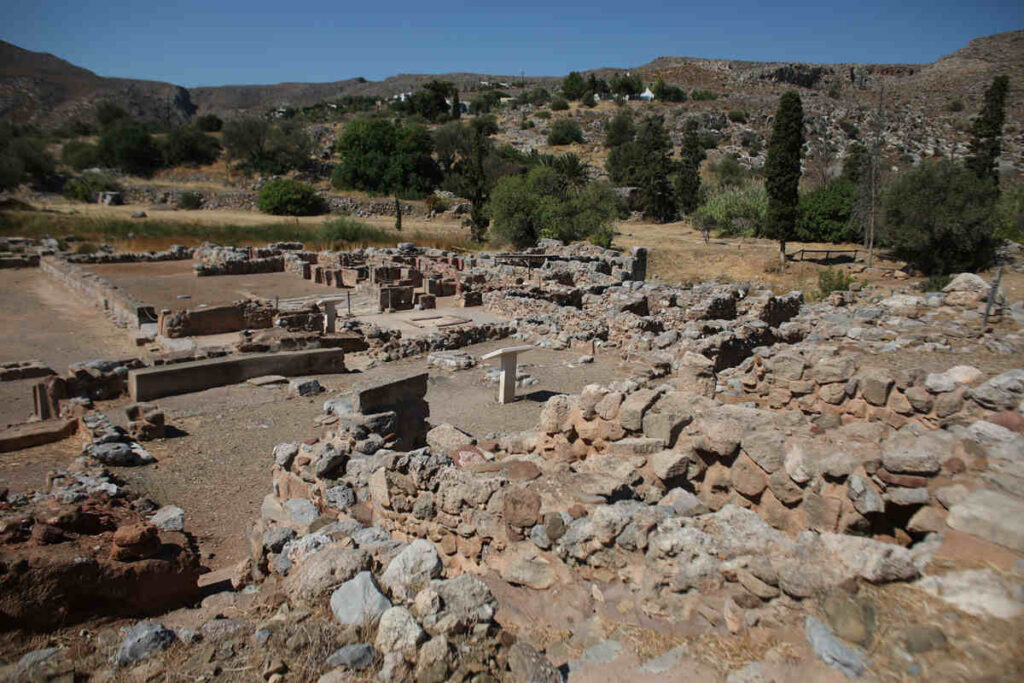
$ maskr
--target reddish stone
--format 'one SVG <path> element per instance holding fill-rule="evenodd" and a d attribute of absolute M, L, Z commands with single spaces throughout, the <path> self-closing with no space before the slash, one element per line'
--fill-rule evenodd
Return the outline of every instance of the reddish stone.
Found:
<path fill-rule="evenodd" d="M 535 479 L 541 475 L 540 469 L 532 462 L 521 460 L 511 460 L 507 462 L 507 473 L 510 480 L 527 481 Z"/>
<path fill-rule="evenodd" d="M 987 420 L 1014 432 L 1024 434 L 1024 415 L 1014 411 L 1005 411 L 988 416 Z"/>
<path fill-rule="evenodd" d="M 883 468 L 879 468 L 876 474 L 877 477 L 888 485 L 912 488 L 923 488 L 928 486 L 929 478 L 902 474 L 894 474 L 889 472 Z"/>
<path fill-rule="evenodd" d="M 144 544 L 151 541 L 153 538 L 158 537 L 158 531 L 154 526 L 141 522 L 135 524 L 123 526 L 117 529 L 113 537 L 114 544 L 118 546 L 125 547 Z"/>
<path fill-rule="evenodd" d="M 966 470 L 966 466 L 963 460 L 957 457 L 953 457 L 943 462 L 943 470 L 948 473 L 953 474 L 958 474 L 963 472 Z"/>
<path fill-rule="evenodd" d="M 524 488 L 507 490 L 504 495 L 503 514 L 504 519 L 509 526 L 521 528 L 531 527 L 538 522 L 541 503 L 540 497 L 537 493 Z"/>
<path fill-rule="evenodd" d="M 576 504 L 569 507 L 567 511 L 574 519 L 579 519 L 587 515 L 587 511 L 585 507 L 578 504 Z"/>
<path fill-rule="evenodd" d="M 449 454 L 457 467 L 466 467 L 470 465 L 486 462 L 481 450 L 475 446 L 466 444 L 456 449 Z"/>
<path fill-rule="evenodd" d="M 62 542 L 66 539 L 62 531 L 56 527 L 48 524 L 36 523 L 31 530 L 31 536 L 36 543 L 40 545 L 48 545 Z"/>

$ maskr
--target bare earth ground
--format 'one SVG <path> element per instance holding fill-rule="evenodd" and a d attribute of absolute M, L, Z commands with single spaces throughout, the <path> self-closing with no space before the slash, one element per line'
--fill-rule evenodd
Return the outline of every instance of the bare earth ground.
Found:
<path fill-rule="evenodd" d="M 0 270 L 0 320 L 4 321 L 0 334 L 0 361 L 19 361 L 38 359 L 60 374 L 64 374 L 70 364 L 98 358 L 120 358 L 139 357 L 143 351 L 131 343 L 127 334 L 110 323 L 90 305 L 83 301 L 63 286 L 44 276 L 36 269 Z M 33 412 L 31 388 L 38 379 L 0 383 L 0 425 L 23 421 Z"/>
<path fill-rule="evenodd" d="M 322 296 L 342 293 L 285 272 L 211 277 L 195 277 L 192 260 L 149 263 L 101 264 L 88 266 L 88 270 L 105 278 L 138 299 L 159 309 L 183 310 L 195 308 L 203 304 L 210 306 L 226 305 L 247 298 L 283 299 L 306 296 Z M 178 298 L 184 295 L 189 299 Z"/>

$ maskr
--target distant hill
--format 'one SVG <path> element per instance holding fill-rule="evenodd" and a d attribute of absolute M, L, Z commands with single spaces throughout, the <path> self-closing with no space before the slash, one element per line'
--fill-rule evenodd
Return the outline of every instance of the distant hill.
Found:
<path fill-rule="evenodd" d="M 1020 121 L 1024 106 L 1024 30 L 973 39 L 966 47 L 931 64 L 816 64 L 792 62 L 754 62 L 683 57 L 662 57 L 631 70 L 649 82 L 659 77 L 689 89 L 710 89 L 742 104 L 752 111 L 769 113 L 780 91 L 793 87 L 867 104 L 874 104 L 883 83 L 892 105 L 915 110 L 909 114 L 929 114 L 947 109 L 954 99 L 977 101 L 995 74 L 1005 73 L 1011 76 L 1010 119 Z M 481 82 L 517 84 L 519 77 L 469 73 L 436 74 L 401 74 L 376 82 L 355 78 L 328 83 L 286 83 L 271 85 L 203 87 L 188 89 L 170 83 L 102 77 L 50 54 L 31 52 L 0 40 L 0 116 L 17 121 L 52 126 L 88 115 L 99 101 L 113 100 L 141 119 L 180 123 L 197 113 L 263 112 L 276 107 L 306 106 L 348 95 L 387 97 L 417 88 L 432 78 L 453 81 L 463 90 L 480 89 Z M 556 86 L 559 78 L 527 76 L 528 85 Z M 625 69 L 601 68 L 592 71 L 604 77 Z"/>

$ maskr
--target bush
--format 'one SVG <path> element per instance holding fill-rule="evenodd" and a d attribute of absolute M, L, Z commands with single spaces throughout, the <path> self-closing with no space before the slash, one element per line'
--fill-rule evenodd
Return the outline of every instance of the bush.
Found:
<path fill-rule="evenodd" d="M 571 188 L 555 169 L 547 166 L 537 166 L 524 175 L 510 176 L 501 179 L 493 190 L 487 212 L 493 220 L 492 229 L 499 237 L 519 248 L 534 246 L 540 237 L 559 239 L 566 243 L 593 236 L 598 241 L 611 241 L 609 233 L 619 212 L 619 200 L 610 186 L 602 183 L 591 183 L 580 189 Z"/>
<path fill-rule="evenodd" d="M 547 120 L 551 118 L 552 116 L 551 112 L 542 110 L 535 112 L 534 117 L 538 119 Z"/>
<path fill-rule="evenodd" d="M 722 187 L 737 186 L 743 183 L 747 175 L 746 171 L 737 158 L 730 154 L 723 157 L 715 164 L 711 167 L 718 179 L 719 183 Z"/>
<path fill-rule="evenodd" d="M 1010 240 L 1019 243 L 1024 242 L 1024 183 L 1018 183 L 1003 191 L 997 204 L 996 209 L 997 224 L 995 234 L 997 238 Z"/>
<path fill-rule="evenodd" d="M 566 118 L 555 120 L 547 137 L 548 144 L 552 146 L 566 145 L 573 143 L 582 143 L 584 138 L 579 123 L 574 120 Z"/>
<path fill-rule="evenodd" d="M 204 115 L 197 118 L 195 124 L 198 129 L 203 132 L 219 132 L 223 127 L 223 121 L 213 113 Z"/>
<path fill-rule="evenodd" d="M 953 112 L 959 112 L 964 110 L 964 105 L 962 101 L 958 100 L 954 100 L 949 103 L 947 107 L 948 111 Z"/>
<path fill-rule="evenodd" d="M 96 145 L 77 140 L 71 140 L 63 145 L 61 152 L 61 162 L 74 169 L 79 171 L 97 166 L 99 162 L 99 151 Z"/>
<path fill-rule="evenodd" d="M 15 187 L 23 182 L 30 181 L 38 185 L 42 184 L 54 170 L 54 161 L 46 151 L 42 140 L 23 136 L 18 132 L 7 129 L 0 131 L 0 190 Z"/>
<path fill-rule="evenodd" d="M 733 122 L 738 123 L 746 123 L 748 120 L 748 113 L 743 110 L 730 110 L 728 113 L 728 119 Z"/>
<path fill-rule="evenodd" d="M 562 97 L 556 96 L 551 100 L 550 107 L 551 111 L 564 111 L 569 109 L 569 104 L 567 100 Z"/>
<path fill-rule="evenodd" d="M 114 125 L 106 130 L 99 140 L 99 156 L 102 163 L 106 166 L 119 169 L 125 173 L 142 176 L 149 176 L 163 165 L 163 154 L 147 130 L 140 124 L 133 122 L 125 122 Z"/>
<path fill-rule="evenodd" d="M 79 177 L 70 179 L 65 184 L 63 193 L 66 198 L 84 202 L 95 202 L 99 192 L 108 191 L 121 191 L 118 183 L 109 175 L 99 172 L 87 172 Z"/>
<path fill-rule="evenodd" d="M 89 242 L 80 242 L 75 248 L 73 253 L 81 255 L 93 254 L 98 251 L 98 247 L 96 244 Z"/>
<path fill-rule="evenodd" d="M 817 242 L 839 242 L 851 240 L 850 221 L 856 189 L 852 183 L 836 182 L 801 196 L 799 201 L 796 228 L 796 238 L 802 241 Z"/>
<path fill-rule="evenodd" d="M 302 216 L 317 215 L 326 212 L 326 203 L 316 192 L 312 186 L 295 180 L 282 178 L 270 181 L 260 190 L 258 198 L 258 207 L 261 212 L 277 215 Z"/>
<path fill-rule="evenodd" d="M 182 127 L 174 130 L 169 134 L 164 143 L 164 153 L 165 161 L 168 166 L 177 166 L 181 165 L 196 166 L 211 164 L 220 156 L 221 144 L 214 138 L 193 127 Z"/>
<path fill-rule="evenodd" d="M 918 285 L 921 292 L 941 292 L 952 280 L 952 275 L 947 274 L 943 275 L 932 275 Z"/>
<path fill-rule="evenodd" d="M 706 90 L 699 90 L 695 89 L 690 93 L 690 98 L 695 101 L 708 101 L 717 99 L 719 97 L 716 93 Z"/>
<path fill-rule="evenodd" d="M 186 191 L 181 194 L 177 202 L 177 208 L 185 210 L 197 210 L 201 208 L 203 202 L 203 198 L 201 193 L 193 191 Z"/>
<path fill-rule="evenodd" d="M 697 220 L 699 225 L 717 231 L 721 235 L 756 235 L 766 217 L 767 207 L 767 195 L 763 184 L 749 182 L 737 187 L 726 188 L 710 195 L 707 200 L 697 211 Z"/>
<path fill-rule="evenodd" d="M 844 271 L 840 269 L 834 269 L 828 268 L 818 270 L 818 289 L 817 293 L 820 298 L 826 297 L 834 291 L 849 291 L 851 285 L 855 283 L 855 279 Z"/>
<path fill-rule="evenodd" d="M 231 120 L 225 123 L 221 139 L 229 159 L 235 160 L 246 170 L 266 174 L 280 174 L 292 170 L 300 169 L 308 163 L 313 144 L 302 126 L 288 120 L 276 126 L 263 119 L 247 117 Z"/>
<path fill-rule="evenodd" d="M 380 243 L 392 240 L 392 236 L 386 231 L 348 217 L 342 217 L 325 222 L 320 234 L 321 241 L 333 247 L 342 245 Z"/>
<path fill-rule="evenodd" d="M 995 248 L 994 226 L 996 222 L 996 201 L 998 188 L 986 179 L 982 179 L 962 165 L 946 160 L 919 164 L 899 176 L 888 189 L 884 198 L 885 217 L 888 229 L 888 240 L 896 255 L 927 275 L 981 270 L 992 264 Z"/>

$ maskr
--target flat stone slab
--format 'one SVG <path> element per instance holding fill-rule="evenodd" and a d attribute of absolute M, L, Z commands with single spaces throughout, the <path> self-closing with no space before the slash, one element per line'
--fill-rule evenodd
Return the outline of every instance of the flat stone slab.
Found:
<path fill-rule="evenodd" d="M 8 452 L 58 441 L 73 435 L 78 431 L 78 421 L 74 419 L 53 419 L 16 425 L 0 430 L 0 452 Z"/>
<path fill-rule="evenodd" d="M 952 507 L 946 520 L 947 525 L 952 528 L 1010 548 L 1019 552 L 1024 552 L 1024 502 L 1017 498 L 992 490 L 984 489 L 968 493 L 964 499 Z"/>

